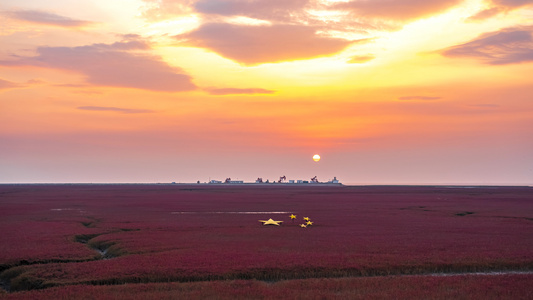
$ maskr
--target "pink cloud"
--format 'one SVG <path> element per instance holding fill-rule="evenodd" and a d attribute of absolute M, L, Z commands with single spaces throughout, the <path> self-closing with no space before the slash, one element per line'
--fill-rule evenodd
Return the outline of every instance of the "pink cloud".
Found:
<path fill-rule="evenodd" d="M 63 27 L 74 28 L 88 26 L 94 24 L 94 22 L 73 19 L 63 16 L 43 11 L 33 10 L 22 10 L 18 11 L 14 11 L 6 12 L 4 14 L 11 18 L 28 22 L 37 24 Z"/>
<path fill-rule="evenodd" d="M 14 88 L 18 87 L 21 85 L 12 82 L 1 79 L 0 80 L 0 90 Z"/>
<path fill-rule="evenodd" d="M 512 8 L 515 8 L 531 4 L 533 4 L 533 0 L 492 0 L 489 2 L 491 2 L 496 5 L 504 6 Z"/>
<path fill-rule="evenodd" d="M 471 107 L 485 109 L 493 109 L 500 108 L 500 105 L 494 104 L 472 104 L 468 106 Z"/>
<path fill-rule="evenodd" d="M 276 91 L 259 88 L 206 88 L 205 91 L 212 95 L 224 95 L 243 94 L 272 94 Z"/>
<path fill-rule="evenodd" d="M 138 41 L 131 41 L 127 42 L 119 42 L 112 44 L 95 44 L 87 46 L 73 47 L 39 47 L 37 51 L 38 55 L 34 57 L 19 58 L 19 60 L 7 62 L 0 62 L 0 65 L 30 65 L 65 70 L 80 73 L 86 76 L 87 82 L 94 85 L 103 86 L 134 88 L 156 91 L 174 92 L 194 90 L 196 86 L 191 82 L 191 77 L 178 68 L 169 66 L 157 56 L 140 53 L 132 50 L 146 50 L 150 48 L 148 44 Z"/>
<path fill-rule="evenodd" d="M 533 61 L 533 44 L 532 27 L 522 27 L 520 28 L 509 28 L 498 31 L 485 34 L 467 43 L 448 48 L 442 51 L 442 55 L 449 57 L 465 57 L 476 58 L 487 64 L 495 65 L 519 63 Z"/>
<path fill-rule="evenodd" d="M 505 10 L 506 9 L 504 9 L 500 7 L 491 7 L 493 8 L 486 9 L 468 18 L 468 21 L 472 21 L 483 20 L 494 16 L 500 13 Z"/>
<path fill-rule="evenodd" d="M 330 55 L 341 51 L 352 42 L 341 39 L 321 36 L 317 35 L 314 28 L 301 25 L 244 26 L 219 23 L 207 23 L 194 31 L 178 37 L 188 39 L 187 43 L 193 46 L 208 49 L 224 57 L 247 65 L 304 59 Z"/>
<path fill-rule="evenodd" d="M 199 0 L 194 5 L 195 11 L 205 14 L 213 14 L 227 16 L 245 16 L 258 19 L 269 20 L 289 20 L 296 14 L 303 14 L 303 8 L 311 1 L 307 0 L 293 0 L 289 1 L 285 0 L 211 0 Z"/>
<path fill-rule="evenodd" d="M 464 0 L 433 0 L 429 1 L 421 0 L 354 0 L 356 1 L 342 2 L 334 6 L 337 8 L 351 10 L 359 16 L 365 17 L 388 18 L 400 20 L 413 19 L 441 12 L 454 6 L 462 2 Z"/>
<path fill-rule="evenodd" d="M 516 9 L 528 5 L 533 4 L 533 0 L 486 0 L 493 6 L 484 10 L 469 18 L 468 20 L 476 21 L 481 20 L 487 19 L 503 12 L 507 12 L 511 10 Z"/>
<path fill-rule="evenodd" d="M 208 15 L 231 16 L 243 16 L 265 20 L 286 20 L 294 19 L 295 16 L 305 14 L 304 7 L 308 6 L 311 0 L 209 0 L 142 0 L 147 4 L 144 9 L 142 15 L 149 20 L 161 20 L 192 13 L 196 13 Z"/>

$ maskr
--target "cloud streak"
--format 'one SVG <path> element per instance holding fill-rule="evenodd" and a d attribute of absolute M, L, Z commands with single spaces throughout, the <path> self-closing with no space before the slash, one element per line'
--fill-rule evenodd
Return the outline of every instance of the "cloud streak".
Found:
<path fill-rule="evenodd" d="M 516 8 L 521 7 L 527 5 L 533 4 L 533 0 L 491 0 L 490 3 L 491 1 L 494 5 L 505 6 L 511 8 Z"/>
<path fill-rule="evenodd" d="M 375 56 L 371 55 L 368 55 L 364 56 L 355 56 L 351 58 L 348 62 L 349 63 L 364 63 L 372 60 L 375 59 Z"/>
<path fill-rule="evenodd" d="M 484 63 L 492 65 L 500 65 L 518 63 L 533 61 L 533 46 L 532 27 L 523 27 L 519 28 L 509 28 L 498 31 L 485 34 L 467 43 L 448 48 L 440 52 L 447 57 L 462 57 L 475 58 L 480 60 Z"/>
<path fill-rule="evenodd" d="M 21 10 L 19 11 L 12 11 L 4 12 L 4 16 L 5 15 L 11 18 L 19 20 L 42 25 L 46 25 L 62 27 L 71 28 L 76 28 L 88 26 L 95 24 L 94 22 L 73 19 L 63 16 L 43 11 L 35 10 Z"/>
<path fill-rule="evenodd" d="M 348 10 L 361 17 L 382 18 L 388 18 L 398 20 L 406 20 L 418 18 L 438 13 L 450 8 L 462 2 L 462 0 L 433 0 L 429 1 L 411 0 L 354 0 L 356 1 L 342 2 L 334 6 L 334 8 Z"/>
<path fill-rule="evenodd" d="M 34 57 L 19 58 L 19 60 L 6 62 L 0 62 L 0 65 L 27 65 L 64 70 L 84 74 L 88 83 L 99 86 L 134 88 L 154 91 L 177 92 L 195 90 L 196 86 L 191 82 L 191 77 L 178 68 L 169 66 L 159 57 L 138 52 L 151 49 L 148 44 L 140 41 L 129 41 L 110 44 L 98 44 L 76 47 L 41 47 L 37 48 L 38 55 Z"/>
<path fill-rule="evenodd" d="M 233 0 L 201 0 L 194 3 L 194 8 L 197 12 L 205 14 L 212 14 L 226 16 L 244 16 L 264 20 L 274 21 L 291 20 L 295 14 L 302 14 L 304 7 L 311 1 L 307 0 L 293 0 L 289 1 L 285 0 L 255 0 L 251 1 Z"/>
<path fill-rule="evenodd" d="M 152 113 L 154 112 L 153 110 L 143 109 L 132 109 L 113 107 L 90 106 L 81 106 L 76 109 L 88 111 L 105 112 L 114 112 L 128 114 Z"/>
<path fill-rule="evenodd" d="M 398 97 L 399 100 L 418 100 L 429 101 L 442 99 L 442 97 L 434 96 L 404 96 L 402 97 Z"/>
<path fill-rule="evenodd" d="M 507 12 L 524 6 L 533 4 L 533 0 L 490 0 L 486 1 L 492 6 L 481 11 L 467 20 L 477 21 L 478 20 L 484 20 L 499 14 L 503 12 Z"/>
<path fill-rule="evenodd" d="M 304 59 L 330 55 L 341 51 L 353 42 L 342 39 L 320 36 L 315 33 L 315 29 L 301 25 L 244 26 L 221 23 L 209 23 L 203 25 L 195 31 L 176 37 L 188 39 L 187 44 L 197 47 L 208 49 L 224 57 L 246 65 L 255 65 L 259 64 Z"/>
<path fill-rule="evenodd" d="M 19 87 L 21 85 L 12 82 L 1 79 L 0 80 L 0 90 L 8 89 L 13 88 Z"/>
<path fill-rule="evenodd" d="M 226 95 L 247 94 L 274 94 L 275 92 L 276 91 L 266 89 L 258 88 L 206 88 L 205 91 L 212 95 Z"/>
<path fill-rule="evenodd" d="M 500 105 L 494 104 L 472 104 L 468 106 L 472 107 L 486 109 L 491 109 L 500 108 Z"/>

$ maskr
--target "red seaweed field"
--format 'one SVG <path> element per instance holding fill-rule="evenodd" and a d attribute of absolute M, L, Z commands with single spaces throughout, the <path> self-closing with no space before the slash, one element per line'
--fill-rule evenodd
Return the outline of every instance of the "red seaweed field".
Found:
<path fill-rule="evenodd" d="M 193 298 L 226 299 L 355 299 L 451 299 L 532 299 L 533 293 L 533 187 L 369 186 L 290 185 L 286 184 L 254 185 L 184 185 L 178 184 L 80 185 L 6 185 L 0 185 L 0 228 L 2 235 L 0 246 L 0 299 L 189 299 Z M 258 220 L 284 221 L 278 225 L 264 225 Z"/>

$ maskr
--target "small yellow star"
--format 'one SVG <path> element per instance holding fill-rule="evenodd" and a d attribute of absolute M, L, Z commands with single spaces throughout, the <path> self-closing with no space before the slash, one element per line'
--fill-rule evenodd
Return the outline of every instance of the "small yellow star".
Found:
<path fill-rule="evenodd" d="M 296 219 L 296 215 L 292 214 L 290 216 L 291 219 Z"/>
<path fill-rule="evenodd" d="M 279 222 L 280 223 L 284 222 L 282 221 L 274 221 L 274 220 L 270 218 L 271 219 L 264 221 L 266 220 L 259 220 L 259 222 L 263 222 L 263 225 L 273 225 L 280 226 Z"/>
<path fill-rule="evenodd" d="M 304 224 L 300 224 L 300 227 L 304 228 L 308 227 Z"/>
<path fill-rule="evenodd" d="M 313 225 L 313 222 L 311 221 L 307 221 L 306 225 Z"/>
<path fill-rule="evenodd" d="M 311 218 L 307 217 L 302 218 L 306 221 L 310 221 L 310 219 Z"/>

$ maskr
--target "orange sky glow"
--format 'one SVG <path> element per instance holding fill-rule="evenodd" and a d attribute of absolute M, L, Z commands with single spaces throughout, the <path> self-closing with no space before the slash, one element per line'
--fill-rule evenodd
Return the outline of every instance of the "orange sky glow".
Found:
<path fill-rule="evenodd" d="M 316 175 L 323 182 L 335 177 L 348 184 L 533 184 L 533 0 L 371 0 L 157 0 L 75 1 L 3 0 L 0 9 L 0 182 L 191 182 L 230 178 L 253 182 L 258 177 L 274 180 L 285 174 L 288 179 L 308 180 Z M 312 162 L 313 154 L 320 154 L 321 162 Z"/>

